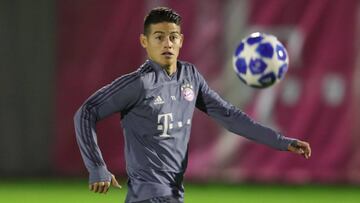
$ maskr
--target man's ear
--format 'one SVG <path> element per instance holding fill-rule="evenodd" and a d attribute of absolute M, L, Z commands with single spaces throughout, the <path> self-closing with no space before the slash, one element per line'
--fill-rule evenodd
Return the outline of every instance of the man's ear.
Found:
<path fill-rule="evenodd" d="M 143 48 L 147 48 L 147 37 L 143 34 L 141 34 L 139 40 L 140 38 L 140 43 Z"/>
<path fill-rule="evenodd" d="M 180 44 L 180 48 L 181 48 L 184 40 L 184 36 L 185 35 L 181 34 Z"/>

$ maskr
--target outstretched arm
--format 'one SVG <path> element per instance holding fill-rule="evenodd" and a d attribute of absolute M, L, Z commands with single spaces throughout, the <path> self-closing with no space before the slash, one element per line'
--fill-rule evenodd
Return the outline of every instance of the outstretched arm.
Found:
<path fill-rule="evenodd" d="M 100 120 L 111 114 L 125 110 L 136 104 L 140 97 L 140 89 L 142 85 L 136 74 L 132 74 L 121 77 L 110 84 L 100 89 L 96 93 L 89 97 L 76 113 L 74 117 L 74 122 L 77 142 L 84 162 L 89 174 L 89 189 L 95 192 L 106 192 L 111 182 L 114 186 L 118 184 L 114 176 L 108 171 L 97 142 L 96 123 Z"/>
<path fill-rule="evenodd" d="M 233 133 L 238 134 L 247 138 L 266 145 L 279 150 L 298 152 L 294 146 L 290 147 L 294 143 L 301 145 L 301 149 L 306 151 L 307 156 L 310 155 L 310 146 L 307 148 L 303 148 L 302 144 L 303 142 L 296 139 L 286 137 L 268 127 L 262 125 L 258 123 L 253 120 L 247 115 L 239 109 L 231 104 L 222 99 L 218 94 L 209 87 L 204 79 L 201 74 L 197 72 L 196 77 L 200 84 L 196 103 L 196 107 L 202 111 L 206 113 L 213 118 L 218 122 L 224 127 Z"/>

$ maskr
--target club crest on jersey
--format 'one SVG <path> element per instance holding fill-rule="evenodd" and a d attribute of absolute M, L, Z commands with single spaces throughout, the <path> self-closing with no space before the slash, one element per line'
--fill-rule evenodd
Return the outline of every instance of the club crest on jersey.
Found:
<path fill-rule="evenodd" d="M 194 99 L 194 95 L 193 86 L 187 83 L 187 84 L 182 85 L 181 88 L 182 94 L 187 101 L 192 101 Z"/>

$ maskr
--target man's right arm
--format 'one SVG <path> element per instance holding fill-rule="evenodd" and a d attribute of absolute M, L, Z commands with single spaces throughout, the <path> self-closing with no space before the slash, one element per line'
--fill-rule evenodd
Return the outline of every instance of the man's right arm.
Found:
<path fill-rule="evenodd" d="M 102 88 L 87 99 L 83 105 L 79 108 L 74 117 L 74 122 L 77 142 L 84 162 L 89 174 L 89 183 L 92 184 L 98 182 L 111 182 L 111 174 L 107 169 L 97 142 L 96 126 L 96 122 L 113 113 L 120 112 L 133 106 L 140 99 L 142 84 L 137 73 L 131 73 L 133 74 L 126 75 L 119 78 L 110 84 Z"/>

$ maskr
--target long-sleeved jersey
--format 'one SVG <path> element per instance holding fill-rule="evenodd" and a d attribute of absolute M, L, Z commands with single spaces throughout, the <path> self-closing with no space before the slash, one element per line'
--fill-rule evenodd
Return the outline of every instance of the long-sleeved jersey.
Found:
<path fill-rule="evenodd" d="M 276 132 L 253 121 L 244 113 L 234 106 L 222 99 L 217 93 L 210 89 L 203 77 L 191 63 L 177 61 L 177 71 L 170 77 L 163 68 L 153 61 L 147 60 L 137 71 L 120 77 L 110 84 L 102 88 L 86 100 L 74 116 L 77 141 L 84 161 L 89 173 L 90 183 L 102 181 L 110 181 L 110 174 L 106 167 L 97 143 L 96 122 L 113 113 L 121 112 L 121 120 L 124 132 L 125 146 L 126 169 L 128 174 L 128 191 L 126 202 L 133 202 L 160 196 L 173 195 L 183 199 L 183 189 L 182 182 L 187 163 L 188 144 L 190 135 L 193 113 L 196 107 L 214 119 L 227 129 L 232 132 L 279 150 L 287 150 L 288 145 L 294 140 L 283 136 Z"/>

